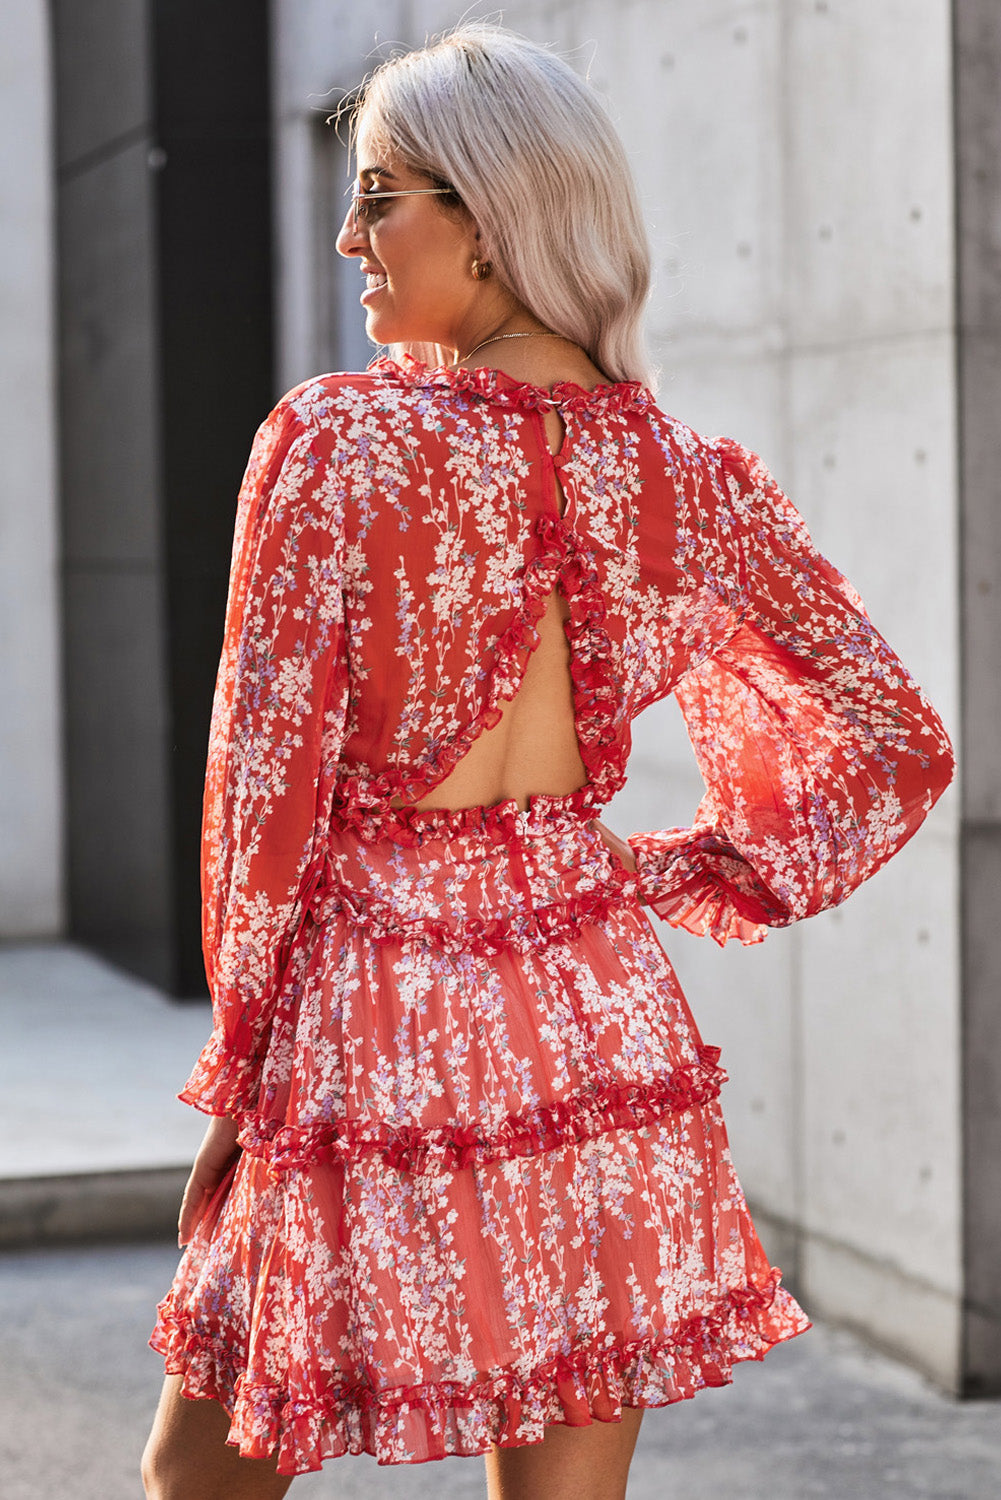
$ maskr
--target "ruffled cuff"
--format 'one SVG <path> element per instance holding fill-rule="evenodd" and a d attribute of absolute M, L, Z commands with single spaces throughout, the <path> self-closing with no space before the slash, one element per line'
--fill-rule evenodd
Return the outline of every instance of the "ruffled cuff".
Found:
<path fill-rule="evenodd" d="M 721 946 L 734 939 L 746 945 L 762 941 L 769 927 L 786 926 L 795 919 L 787 907 L 767 888 L 734 845 L 723 835 L 707 824 L 689 828 L 633 834 L 627 841 L 636 858 L 639 893 L 643 902 L 667 923 L 700 936 L 709 935 Z"/>
<path fill-rule="evenodd" d="M 262 1062 L 260 1050 L 242 1051 L 217 1025 L 200 1055 L 178 1099 L 208 1114 L 236 1116 L 258 1109 Z"/>

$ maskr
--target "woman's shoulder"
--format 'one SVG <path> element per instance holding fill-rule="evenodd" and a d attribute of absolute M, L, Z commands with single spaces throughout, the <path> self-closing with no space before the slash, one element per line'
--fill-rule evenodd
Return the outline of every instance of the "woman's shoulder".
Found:
<path fill-rule="evenodd" d="M 289 415 L 297 418 L 305 425 L 322 426 L 336 410 L 348 411 L 354 406 L 370 402 L 373 394 L 380 382 L 371 370 L 356 372 L 329 372 L 311 376 L 287 390 L 274 407 L 272 417 Z"/>
<path fill-rule="evenodd" d="M 450 409 L 461 415 L 471 403 L 532 410 L 554 404 L 577 415 L 608 413 L 629 416 L 648 428 L 671 468 L 711 468 L 721 480 L 728 475 L 745 485 L 768 474 L 757 455 L 730 436 L 708 436 L 665 408 L 651 389 L 636 381 L 609 382 L 589 389 L 566 382 L 549 389 L 523 382 L 489 367 L 452 369 L 428 366 L 407 355 L 400 361 L 381 356 L 363 371 L 337 371 L 314 375 L 293 386 L 281 397 L 267 420 L 269 424 L 288 422 L 315 433 L 360 430 L 356 424 L 374 416 L 397 414 L 410 407 L 437 428 Z"/>

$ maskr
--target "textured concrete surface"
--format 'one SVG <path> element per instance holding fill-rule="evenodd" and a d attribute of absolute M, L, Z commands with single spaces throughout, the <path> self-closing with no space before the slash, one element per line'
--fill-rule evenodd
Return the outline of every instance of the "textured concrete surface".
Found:
<path fill-rule="evenodd" d="M 56 462 L 54 323 L 51 288 L 54 273 L 51 106 L 52 90 L 47 41 L 48 5 L 42 0 L 0 4 L 0 138 L 8 145 L 0 156 L 0 449 L 4 456 L 0 500 L 0 937 L 45 936 L 57 930 L 62 919 L 61 718 L 58 607 L 58 504 Z"/>
<path fill-rule="evenodd" d="M 503 23 L 564 51 L 606 96 L 639 180 L 657 271 L 649 323 L 662 373 L 660 404 L 703 432 L 727 431 L 761 452 L 808 520 L 819 546 L 854 580 L 875 620 L 955 730 L 957 702 L 954 135 L 949 0 L 803 0 L 736 4 L 721 0 L 511 0 Z M 837 916 L 771 935 L 760 950 L 729 953 L 674 932 L 662 934 L 706 1039 L 720 1045 L 732 1079 L 724 1102 L 735 1158 L 748 1196 L 785 1224 L 802 1285 L 832 1313 L 873 1329 L 948 1386 L 958 1380 L 962 1278 L 958 798 L 948 793 L 915 843 Z M 364 9 L 327 0 L 277 0 L 274 8 L 279 172 L 280 382 L 290 385 L 322 365 L 356 366 L 358 311 L 337 323 L 333 347 L 317 342 L 317 288 L 338 279 L 336 259 L 316 255 L 318 216 L 331 174 L 346 175 L 342 153 L 321 147 L 321 116 L 384 55 L 491 7 L 458 7 L 450 0 L 382 0 Z M 606 812 L 609 825 L 623 832 L 688 823 L 702 790 L 677 713 L 656 709 L 636 724 L 631 784 Z"/>
<path fill-rule="evenodd" d="M 30 945 L 0 949 L 0 1144 L 0 1181 L 37 1180 L 76 1174 L 107 1173 L 188 1166 L 206 1125 L 204 1117 L 175 1098 L 210 1030 L 209 1005 L 168 1002 L 157 990 L 71 945 Z"/>
<path fill-rule="evenodd" d="M 997 753 L 998 726 L 1001 721 L 1001 675 L 997 670 L 1001 618 L 1001 494 L 998 417 L 1001 403 L 1001 118 L 997 82 L 1001 61 L 1001 8 L 992 0 L 967 0 L 955 6 L 957 210 L 959 319 L 960 459 L 964 743 L 963 812 L 964 1179 L 966 1306 L 966 1389 L 1001 1392 L 1001 1281 L 998 1252 L 1001 1224 L 1001 948 L 997 941 L 997 896 L 1001 874 L 1001 758 Z"/>
<path fill-rule="evenodd" d="M 693 1401 L 645 1415 L 629 1486 L 629 1500 L 722 1496 L 737 1500 L 993 1500 L 1001 1490 L 1001 1423 L 996 1405 L 954 1404 L 925 1385 L 918 1376 L 864 1350 L 844 1334 L 816 1328 L 757 1363 L 739 1367 L 732 1387 L 700 1393 Z M 144 1346 L 156 1301 L 169 1283 L 178 1253 L 169 1246 L 151 1245 L 117 1249 L 57 1250 L 0 1257 L 0 1465 L 5 1500 L 141 1500 L 136 1470 L 160 1384 L 162 1361 Z M 298 1500 L 473 1500 L 484 1495 L 481 1459 L 381 1469 L 368 1457 L 336 1460 L 322 1474 L 296 1479 L 290 1493 Z"/>

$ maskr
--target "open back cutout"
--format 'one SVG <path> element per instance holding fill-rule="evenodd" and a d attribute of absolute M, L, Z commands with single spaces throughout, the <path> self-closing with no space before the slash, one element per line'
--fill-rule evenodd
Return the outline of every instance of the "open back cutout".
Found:
<path fill-rule="evenodd" d="M 421 808 L 460 808 L 492 804 L 513 797 L 524 811 L 532 794 L 564 795 L 583 787 L 588 779 L 576 733 L 570 665 L 571 655 L 564 627 L 570 611 L 566 601 L 556 587 L 548 597 L 545 610 L 538 623 L 539 644 L 528 658 L 516 695 L 501 705 L 501 718 L 494 726 L 481 732 L 464 757 L 432 791 L 412 805 Z M 540 423 L 541 434 L 553 454 L 558 454 L 565 437 L 565 424 L 558 409 L 551 408 Z M 562 516 L 567 504 L 556 472 L 556 498 Z"/>

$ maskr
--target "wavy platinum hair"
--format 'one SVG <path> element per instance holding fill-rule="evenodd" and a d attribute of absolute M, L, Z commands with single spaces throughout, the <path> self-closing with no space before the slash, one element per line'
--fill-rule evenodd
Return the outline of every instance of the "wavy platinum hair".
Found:
<path fill-rule="evenodd" d="M 579 344 L 608 378 L 652 382 L 640 321 L 650 284 L 650 252 L 630 168 L 620 139 L 597 93 L 557 54 L 501 27 L 466 23 L 430 45 L 387 60 L 374 71 L 354 98 L 352 140 L 362 123 L 413 170 L 428 175 L 436 185 L 451 186 L 477 224 L 495 273 L 531 313 L 552 329 Z M 429 346 L 403 345 L 422 357 Z"/>

